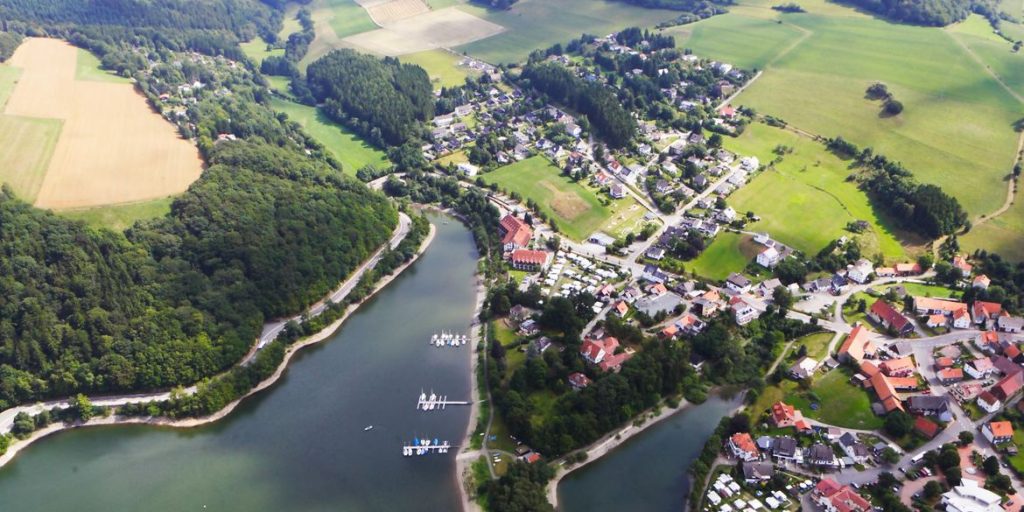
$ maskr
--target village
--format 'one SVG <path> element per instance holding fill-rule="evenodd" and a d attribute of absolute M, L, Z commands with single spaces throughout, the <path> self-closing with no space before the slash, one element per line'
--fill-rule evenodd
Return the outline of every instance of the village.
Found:
<path fill-rule="evenodd" d="M 600 373 L 617 372 L 641 349 L 607 333 L 602 327 L 610 316 L 666 340 L 688 340 L 724 316 L 739 329 L 785 303 L 787 317 L 815 326 L 829 337 L 818 349 L 780 354 L 772 370 L 792 387 L 762 410 L 751 409 L 751 426 L 726 438 L 717 468 L 704 491 L 702 510 L 872 510 L 864 486 L 894 477 L 893 493 L 907 503 L 945 503 L 948 510 L 1001 510 L 1020 484 L 1015 475 L 999 495 L 988 489 L 978 457 L 998 456 L 1006 468 L 1017 453 L 1014 437 L 1024 426 L 1017 407 L 1024 382 L 1024 356 L 1019 347 L 1024 320 L 1003 310 L 998 302 L 957 300 L 954 288 L 935 286 L 935 270 L 915 261 L 883 266 L 861 257 L 837 271 L 786 284 L 774 273 L 781 262 L 803 256 L 765 233 L 750 232 L 759 248 L 748 270 L 717 281 L 674 273 L 683 240 L 710 240 L 724 231 L 744 232 L 744 217 L 727 205 L 726 197 L 763 168 L 756 158 L 735 155 L 723 149 L 703 151 L 708 141 L 701 132 L 660 131 L 651 123 L 640 122 L 643 143 L 619 152 L 606 151 L 585 136 L 575 116 L 552 105 L 518 112 L 515 105 L 530 104 L 528 93 L 501 83 L 435 121 L 434 143 L 423 148 L 427 158 L 442 160 L 475 144 L 483 135 L 503 133 L 492 164 L 481 166 L 465 161 L 450 165 L 454 172 L 480 185 L 489 169 L 539 156 L 610 201 L 633 197 L 646 208 L 647 236 L 624 238 L 597 230 L 582 240 L 568 239 L 544 222 L 542 212 L 506 191 L 491 189 L 490 200 L 503 212 L 498 235 L 521 292 L 537 286 L 544 297 L 592 296 L 592 317 L 584 330 L 579 355 L 588 369 L 571 373 L 565 383 L 569 390 L 586 389 Z M 539 327 L 537 311 L 515 305 L 506 320 L 527 359 L 566 349 Z M 871 405 L 865 428 L 829 424 L 820 412 L 835 405 L 829 396 L 808 400 L 822 381 Z M 940 496 L 924 495 L 925 484 L 938 478 L 923 457 L 954 445 L 965 469 L 962 481 Z M 958 287 L 985 291 L 991 279 L 975 272 L 966 257 L 958 255 L 947 262 L 959 275 Z M 741 115 L 723 101 L 711 123 L 729 125 Z M 896 412 L 909 424 L 896 436 L 885 419 Z M 536 451 L 519 445 L 523 460 L 540 459 Z M 732 68 L 686 55 L 690 63 Z M 679 207 L 659 208 L 665 196 Z M 554 62 L 571 63 L 566 57 L 550 57 Z M 800 403 L 787 403 L 786 396 L 797 396 Z M 704 362 L 694 359 L 698 372 Z"/>

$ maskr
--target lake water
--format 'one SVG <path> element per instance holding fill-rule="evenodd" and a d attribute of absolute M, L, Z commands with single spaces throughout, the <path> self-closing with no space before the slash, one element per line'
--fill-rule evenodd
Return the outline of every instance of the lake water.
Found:
<path fill-rule="evenodd" d="M 713 395 L 703 404 L 689 407 L 632 438 L 605 456 L 566 476 L 558 487 L 560 510 L 567 512 L 633 511 L 654 512 L 678 512 L 683 510 L 690 492 L 688 468 L 697 459 L 707 439 L 713 432 L 722 417 L 741 405 L 741 396 L 727 397 Z"/>
<path fill-rule="evenodd" d="M 428 413 L 414 410 L 420 391 L 432 389 L 458 401 L 470 399 L 470 347 L 442 348 L 428 347 L 429 336 L 440 329 L 467 332 L 474 311 L 476 251 L 469 231 L 457 221 L 445 224 L 436 216 L 437 237 L 422 258 L 355 313 L 329 340 L 299 352 L 278 384 L 249 399 L 222 421 L 192 430 L 133 426 L 96 427 L 59 433 L 28 448 L 0 472 L 0 510 L 21 511 L 286 511 L 456 511 L 460 505 L 453 454 L 402 458 L 400 445 L 418 435 L 461 443 L 469 416 L 468 406 Z"/>

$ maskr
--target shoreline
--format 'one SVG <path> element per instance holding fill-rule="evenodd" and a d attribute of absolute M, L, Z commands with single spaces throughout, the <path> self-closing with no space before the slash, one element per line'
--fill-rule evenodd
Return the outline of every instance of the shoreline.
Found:
<path fill-rule="evenodd" d="M 473 341 L 469 356 L 471 361 L 470 372 L 472 400 L 470 414 L 463 439 L 463 446 L 468 449 L 472 444 L 472 439 L 480 414 L 480 383 L 477 378 L 477 372 L 479 368 L 478 350 L 484 340 L 483 333 L 484 324 L 478 321 L 487 292 L 487 288 L 483 279 L 477 273 L 476 292 L 476 302 L 473 321 L 475 327 L 472 331 L 471 337 Z M 472 477 L 471 466 L 477 457 L 462 457 L 463 454 L 477 454 L 480 450 L 468 450 L 458 453 L 455 460 L 455 476 L 464 512 L 473 512 L 482 511 L 480 505 L 470 498 L 470 492 L 467 487 Z"/>
<path fill-rule="evenodd" d="M 557 464 L 555 476 L 549 481 L 546 487 L 547 500 L 557 511 L 559 506 L 557 488 L 562 479 L 569 474 L 603 457 L 636 435 L 695 404 L 682 399 L 675 408 L 663 407 L 661 412 L 653 418 L 649 418 L 650 410 L 644 411 L 645 422 L 637 427 L 631 423 L 617 431 L 607 434 L 582 450 L 587 454 L 587 459 L 568 468 L 564 466 L 564 456 L 550 463 Z M 580 449 L 572 453 L 580 453 Z"/>
<path fill-rule="evenodd" d="M 245 399 L 268 388 L 277 382 L 286 370 L 291 359 L 301 349 L 318 343 L 332 336 L 354 312 L 418 260 L 430 246 L 436 236 L 436 227 L 431 222 L 429 232 L 412 258 L 395 269 L 391 274 L 382 277 L 374 287 L 362 300 L 348 307 L 342 316 L 318 332 L 288 346 L 281 362 L 273 373 L 240 397 L 234 400 L 218 411 L 208 416 L 175 420 L 164 417 L 126 417 L 114 415 L 76 422 L 71 424 L 57 423 L 35 431 L 28 438 L 13 441 L 4 454 L 0 458 L 0 468 L 4 467 L 15 458 L 18 453 L 39 440 L 61 431 L 85 427 L 130 424 L 142 424 L 178 428 L 191 428 L 215 422 L 227 416 Z"/>

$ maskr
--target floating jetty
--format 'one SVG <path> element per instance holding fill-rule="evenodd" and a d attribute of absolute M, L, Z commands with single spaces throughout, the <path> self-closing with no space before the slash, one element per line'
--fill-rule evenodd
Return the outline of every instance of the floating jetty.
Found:
<path fill-rule="evenodd" d="M 437 347 L 454 347 L 467 344 L 468 340 L 468 335 L 443 331 L 440 333 L 436 333 L 431 336 L 430 345 Z"/>
<path fill-rule="evenodd" d="M 415 455 L 421 456 L 433 453 L 442 454 L 446 454 L 452 447 L 448 441 L 442 442 L 435 438 L 434 440 L 414 438 L 411 444 L 402 446 L 402 454 L 407 457 Z"/>
<path fill-rule="evenodd" d="M 428 395 L 422 391 L 416 406 L 417 410 L 429 411 L 436 410 L 444 410 L 447 406 L 464 405 L 470 405 L 471 401 L 460 401 L 448 400 L 446 396 L 442 396 L 436 395 L 433 391 Z"/>

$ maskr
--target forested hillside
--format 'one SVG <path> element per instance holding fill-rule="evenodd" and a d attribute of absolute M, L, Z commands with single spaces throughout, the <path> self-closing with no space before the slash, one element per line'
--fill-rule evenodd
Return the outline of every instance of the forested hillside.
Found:
<path fill-rule="evenodd" d="M 427 74 L 421 67 L 402 63 L 392 58 L 380 59 L 348 49 L 334 51 L 311 64 L 307 70 L 307 82 L 312 95 L 329 117 L 352 128 L 378 146 L 402 144 L 418 133 L 421 123 L 433 118 L 434 102 L 431 83 Z"/>
<path fill-rule="evenodd" d="M 194 139 L 209 166 L 187 192 L 173 202 L 169 216 L 136 225 L 123 234 L 101 231 L 28 206 L 5 189 L 0 196 L 0 410 L 13 404 L 77 393 L 108 393 L 156 389 L 192 384 L 232 366 L 252 347 L 265 319 L 298 312 L 321 297 L 387 241 L 397 221 L 397 213 L 383 196 L 342 175 L 337 165 L 295 125 L 269 109 L 265 90 L 254 70 L 218 59 L 192 58 L 190 51 L 230 57 L 237 54 L 237 41 L 251 32 L 278 29 L 280 13 L 252 0 L 177 0 L 69 2 L 68 9 L 42 7 L 37 2 L 0 0 L 0 15 L 9 30 L 0 34 L 0 51 L 26 33 L 67 38 L 98 53 L 106 65 L 137 80 L 137 86 L 155 105 L 158 95 L 198 80 L 206 84 L 180 114 L 183 134 Z"/>
<path fill-rule="evenodd" d="M 841 2 L 853 5 L 894 20 L 912 24 L 932 26 L 944 26 L 962 20 L 974 10 L 984 13 L 996 11 L 989 2 L 974 0 L 841 0 Z"/>

